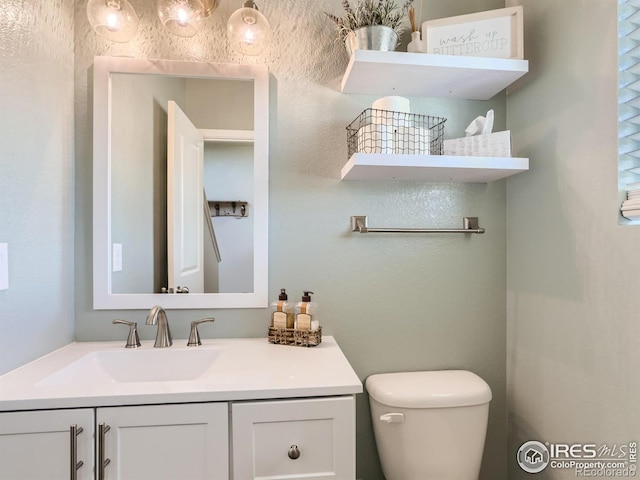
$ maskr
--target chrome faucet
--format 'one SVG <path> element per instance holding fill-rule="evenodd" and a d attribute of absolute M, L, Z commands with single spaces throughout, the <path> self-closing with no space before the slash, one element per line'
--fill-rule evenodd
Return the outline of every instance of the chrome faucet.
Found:
<path fill-rule="evenodd" d="M 187 346 L 193 346 L 197 347 L 202 345 L 198 329 L 198 325 L 202 323 L 209 322 L 214 322 L 216 318 L 205 318 L 200 320 L 191 322 L 191 329 L 189 338 Z"/>
<path fill-rule="evenodd" d="M 146 320 L 146 325 L 158 325 L 156 338 L 155 340 L 154 347 L 159 348 L 170 347 L 172 344 L 172 339 L 167 319 L 166 313 L 163 307 L 157 305 L 151 309 Z"/>

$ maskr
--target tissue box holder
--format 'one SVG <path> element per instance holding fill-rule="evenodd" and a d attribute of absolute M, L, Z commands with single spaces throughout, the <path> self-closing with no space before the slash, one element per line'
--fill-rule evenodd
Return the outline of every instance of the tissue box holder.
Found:
<path fill-rule="evenodd" d="M 497 132 L 460 138 L 444 140 L 444 154 L 454 156 L 474 156 L 497 157 L 511 157 L 511 138 L 510 131 Z"/>

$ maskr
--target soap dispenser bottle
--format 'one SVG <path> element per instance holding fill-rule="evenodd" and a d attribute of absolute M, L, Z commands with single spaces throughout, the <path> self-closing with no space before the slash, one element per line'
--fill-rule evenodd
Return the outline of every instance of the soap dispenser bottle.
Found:
<path fill-rule="evenodd" d="M 316 318 L 317 308 L 317 304 L 311 301 L 310 295 L 314 293 L 309 291 L 304 291 L 301 302 L 297 303 L 296 306 L 295 328 L 299 330 L 313 331 L 318 329 L 319 324 Z"/>
<path fill-rule="evenodd" d="M 286 293 L 286 289 L 282 288 L 277 301 L 275 301 L 271 304 L 272 310 L 272 315 L 271 326 L 277 329 L 294 328 L 294 306 L 287 301 L 288 297 Z"/>

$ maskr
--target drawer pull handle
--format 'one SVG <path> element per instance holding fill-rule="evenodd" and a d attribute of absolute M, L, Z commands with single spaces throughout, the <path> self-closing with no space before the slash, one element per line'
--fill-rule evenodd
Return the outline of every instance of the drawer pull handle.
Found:
<path fill-rule="evenodd" d="M 70 461 L 70 480 L 77 480 L 77 470 L 82 467 L 84 463 L 82 460 L 78 461 L 77 458 L 78 451 L 77 450 L 77 436 L 83 432 L 83 427 L 79 427 L 75 424 L 70 426 L 70 450 L 71 454 Z"/>
<path fill-rule="evenodd" d="M 297 445 L 292 445 L 289 450 L 288 453 L 289 458 L 293 460 L 295 460 L 299 458 L 301 454 L 299 449 Z"/>
<path fill-rule="evenodd" d="M 105 434 L 110 430 L 110 426 L 102 422 L 98 426 L 98 463 L 97 467 L 98 471 L 98 480 L 105 480 L 105 468 L 109 465 L 111 461 L 109 458 L 105 458 Z"/>

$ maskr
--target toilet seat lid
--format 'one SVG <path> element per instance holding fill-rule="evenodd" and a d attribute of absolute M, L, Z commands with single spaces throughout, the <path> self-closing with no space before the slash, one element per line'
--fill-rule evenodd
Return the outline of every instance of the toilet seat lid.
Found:
<path fill-rule="evenodd" d="M 447 370 L 443 371 L 430 371 L 377 374 L 367 378 L 366 387 L 371 397 L 380 403 L 389 406 L 404 408 L 439 408 L 469 406 L 487 403 L 491 400 L 492 396 L 490 387 L 484 380 L 472 372 L 461 370 Z"/>

